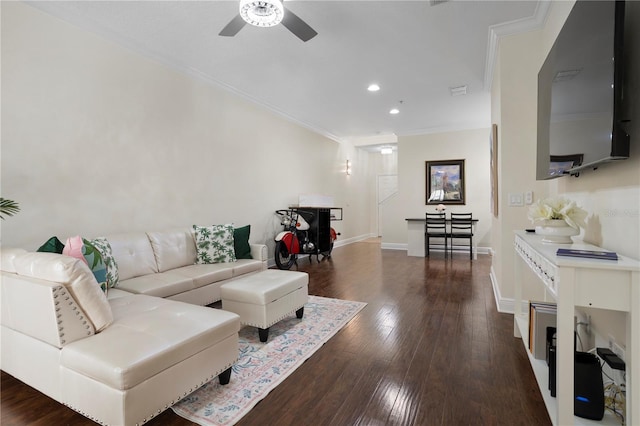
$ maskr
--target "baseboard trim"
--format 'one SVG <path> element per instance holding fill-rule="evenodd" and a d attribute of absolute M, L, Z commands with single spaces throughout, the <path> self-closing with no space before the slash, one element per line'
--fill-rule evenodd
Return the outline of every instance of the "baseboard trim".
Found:
<path fill-rule="evenodd" d="M 386 243 L 382 242 L 381 245 L 381 249 L 397 250 L 401 250 L 408 251 L 408 244 L 404 243 Z M 493 250 L 489 247 L 482 247 L 478 246 L 477 249 L 477 254 L 488 255 L 493 255 Z M 437 246 L 434 248 L 432 248 L 432 251 L 437 252 L 444 252 L 444 246 L 441 247 Z M 462 250 L 454 250 L 455 253 Z"/>
<path fill-rule="evenodd" d="M 339 247 L 343 246 L 368 239 L 370 238 L 374 238 L 378 237 L 375 234 L 371 233 L 370 234 L 366 234 L 346 239 L 342 239 L 338 238 L 334 243 L 334 247 Z"/>
<path fill-rule="evenodd" d="M 408 244 L 404 243 L 381 243 L 381 249 L 396 250 L 400 250 L 407 251 L 408 249 Z"/>
<path fill-rule="evenodd" d="M 343 246 L 357 242 L 376 237 L 376 234 L 367 234 L 359 236 L 349 238 L 347 239 L 337 239 L 334 243 L 334 248 Z M 269 269 L 276 266 L 274 257 L 272 257 L 267 260 L 267 265 Z M 300 254 L 299 257 L 301 260 L 310 256 L 316 256 L 314 255 Z"/>
<path fill-rule="evenodd" d="M 490 247 L 483 247 L 479 246 L 478 248 L 477 246 L 477 253 L 480 254 L 488 255 L 492 255 L 492 251 Z"/>
<path fill-rule="evenodd" d="M 490 278 L 493 290 L 494 296 L 495 301 L 498 312 L 505 313 L 514 314 L 514 298 L 505 298 L 501 296 L 499 284 L 498 285 L 494 270 L 492 265 L 490 272 Z"/>

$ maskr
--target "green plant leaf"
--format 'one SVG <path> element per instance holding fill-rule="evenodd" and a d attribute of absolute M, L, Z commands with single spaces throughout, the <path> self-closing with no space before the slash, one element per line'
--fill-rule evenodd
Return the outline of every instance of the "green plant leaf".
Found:
<path fill-rule="evenodd" d="M 0 197 L 0 218 L 4 220 L 5 219 L 4 215 L 8 216 L 12 216 L 19 212 L 20 208 L 17 202 L 7 199 Z"/>

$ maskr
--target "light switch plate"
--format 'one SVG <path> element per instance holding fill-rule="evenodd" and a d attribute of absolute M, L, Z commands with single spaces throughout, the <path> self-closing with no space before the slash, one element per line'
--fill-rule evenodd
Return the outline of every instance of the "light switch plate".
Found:
<path fill-rule="evenodd" d="M 509 193 L 508 204 L 510 206 L 524 206 L 523 195 L 522 193 Z"/>

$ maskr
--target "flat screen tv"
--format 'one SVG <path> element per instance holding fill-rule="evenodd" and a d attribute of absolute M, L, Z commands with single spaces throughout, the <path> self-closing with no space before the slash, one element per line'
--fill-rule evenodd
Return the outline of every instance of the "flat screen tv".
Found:
<path fill-rule="evenodd" d="M 577 0 L 538 74 L 538 127 L 536 180 L 545 180 L 567 175 L 579 175 L 580 171 L 595 169 L 602 163 L 629 158 L 630 137 L 625 129 L 630 117 L 624 117 L 622 113 L 624 61 L 623 57 L 625 1 L 603 1 Z"/>

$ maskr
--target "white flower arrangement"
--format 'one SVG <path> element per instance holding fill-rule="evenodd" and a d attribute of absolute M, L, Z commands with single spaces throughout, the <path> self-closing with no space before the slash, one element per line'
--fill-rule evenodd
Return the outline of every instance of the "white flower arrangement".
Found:
<path fill-rule="evenodd" d="M 574 202 L 562 197 L 554 197 L 536 201 L 529 209 L 528 214 L 528 218 L 533 222 L 549 220 L 563 220 L 572 228 L 577 229 L 586 227 L 585 219 L 588 213 Z"/>
<path fill-rule="evenodd" d="M 446 210 L 446 206 L 443 204 L 438 204 L 435 208 L 435 210 L 441 213 L 445 211 Z"/>

